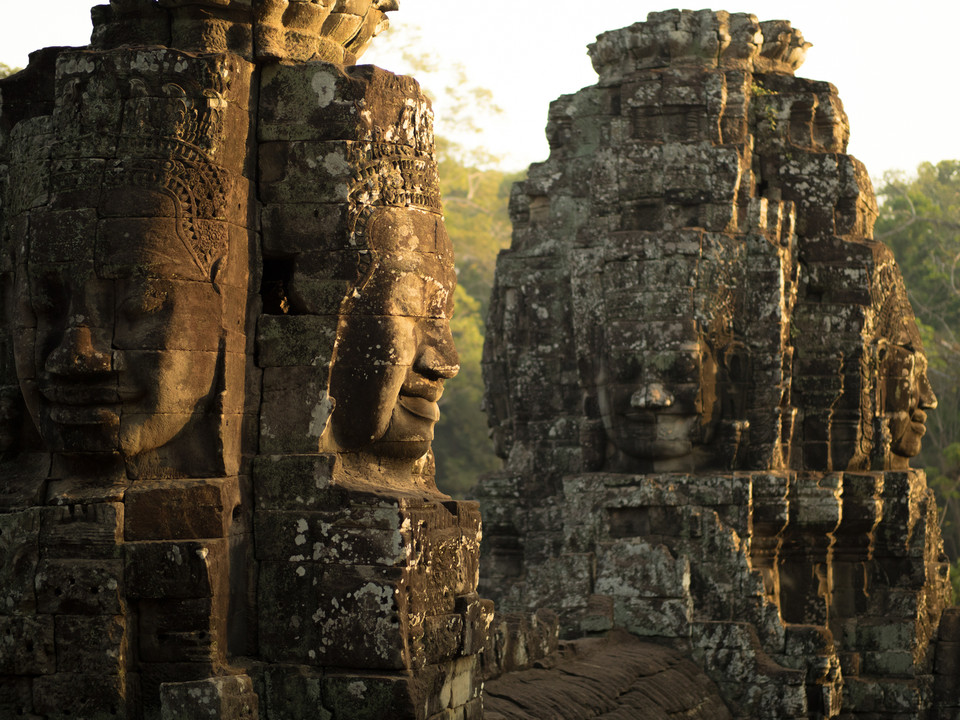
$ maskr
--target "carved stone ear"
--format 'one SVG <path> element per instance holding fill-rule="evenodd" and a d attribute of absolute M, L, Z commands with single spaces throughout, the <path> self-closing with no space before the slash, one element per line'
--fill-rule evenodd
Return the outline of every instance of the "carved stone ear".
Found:
<path fill-rule="evenodd" d="M 734 341 L 724 347 L 721 352 L 721 364 L 725 372 L 727 377 L 731 382 L 738 383 L 748 381 L 751 373 L 751 358 L 747 347 L 742 342 Z"/>
<path fill-rule="evenodd" d="M 214 261 L 210 269 L 210 280 L 216 285 L 218 281 L 218 278 L 222 270 L 225 270 L 228 262 L 227 258 L 220 257 Z"/>

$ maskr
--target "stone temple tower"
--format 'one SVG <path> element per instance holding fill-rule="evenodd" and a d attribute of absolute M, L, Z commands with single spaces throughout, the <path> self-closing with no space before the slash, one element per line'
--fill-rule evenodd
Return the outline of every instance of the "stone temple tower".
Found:
<path fill-rule="evenodd" d="M 949 588 L 933 498 L 922 471 L 908 469 L 909 458 L 918 453 L 927 411 L 936 406 L 913 314 L 890 250 L 872 238 L 877 205 L 866 169 L 846 151 L 850 127 L 834 86 L 795 76 L 810 44 L 786 21 L 759 22 L 752 14 L 672 10 L 598 37 L 589 50 L 599 82 L 551 104 L 547 128 L 551 153 L 512 194 L 513 243 L 499 256 L 484 356 L 487 411 L 504 468 L 479 484 L 486 531 L 480 587 L 503 610 L 555 609 L 568 638 L 619 628 L 686 652 L 714 679 L 733 715 L 742 718 L 923 717 L 937 704 L 955 714 L 934 655 L 950 656 L 953 610 L 943 615 Z"/>
<path fill-rule="evenodd" d="M 481 712 L 478 654 L 493 607 L 478 597 L 479 513 L 477 503 L 453 501 L 436 489 L 431 443 L 444 384 L 459 370 L 449 324 L 456 280 L 451 243 L 443 224 L 430 104 L 415 80 L 354 62 L 397 5 L 389 0 L 116 0 L 94 8 L 91 46 L 38 50 L 25 70 L 0 82 L 0 531 L 0 718 L 288 720 L 294 718 L 478 718 Z"/>

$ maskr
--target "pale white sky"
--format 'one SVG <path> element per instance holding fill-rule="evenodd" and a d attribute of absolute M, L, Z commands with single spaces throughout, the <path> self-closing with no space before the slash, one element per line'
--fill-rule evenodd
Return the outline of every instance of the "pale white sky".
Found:
<path fill-rule="evenodd" d="M 727 10 L 752 12 L 762 20 L 789 18 L 813 45 L 799 74 L 836 84 L 853 126 L 850 151 L 864 161 L 876 181 L 887 168 L 912 171 L 921 160 L 960 159 L 960 92 L 957 77 L 957 32 L 960 27 L 960 2 L 953 0 L 730 0 L 720 6 Z M 402 34 L 404 26 L 418 26 L 426 48 L 453 63 L 462 63 L 473 83 L 490 88 L 506 112 L 498 121 L 491 121 L 484 142 L 516 170 L 549 154 L 543 132 L 550 100 L 596 82 L 585 48 L 599 33 L 645 19 L 647 13 L 676 5 L 645 0 L 602 2 L 586 0 L 517 0 L 497 4 L 451 0 L 400 0 L 401 11 L 390 14 L 395 30 Z M 29 51 L 47 45 L 83 45 L 89 40 L 91 0 L 0 0 L 0 62 L 24 66 Z M 377 54 L 376 41 L 363 60 L 397 71 L 405 71 L 393 58 Z"/>

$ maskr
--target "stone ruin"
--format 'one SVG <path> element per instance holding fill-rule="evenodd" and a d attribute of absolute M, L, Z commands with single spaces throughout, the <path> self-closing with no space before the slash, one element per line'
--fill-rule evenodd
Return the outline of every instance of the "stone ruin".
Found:
<path fill-rule="evenodd" d="M 459 370 L 449 326 L 456 275 L 443 221 L 429 104 L 414 80 L 354 63 L 397 5 L 395 0 L 116 0 L 94 8 L 91 46 L 41 50 L 23 72 L 0 82 L 0 683 L 0 718 L 271 720 L 478 720 L 487 678 L 487 720 L 540 717 L 803 718 L 953 718 L 960 712 L 960 611 L 947 608 L 948 581 L 932 495 L 908 459 L 919 452 L 926 410 L 936 406 L 915 321 L 891 252 L 871 238 L 876 204 L 864 166 L 845 153 L 848 124 L 833 86 L 793 77 L 809 44 L 786 22 L 758 23 L 752 15 L 674 10 L 600 37 L 590 50 L 600 83 L 553 104 L 548 129 L 552 154 L 513 195 L 514 244 L 500 259 L 485 358 L 490 419 L 505 469 L 480 484 L 488 528 L 481 591 L 499 601 L 500 614 L 478 594 L 480 515 L 477 503 L 450 500 L 436 489 L 431 444 L 444 382 Z"/>
<path fill-rule="evenodd" d="M 443 226 L 430 106 L 415 81 L 369 66 L 349 67 L 384 23 L 394 0 L 116 0 L 93 9 L 94 31 L 90 47 L 39 50 L 24 71 L 0 82 L 0 283 L 4 321 L 0 352 L 0 718 L 230 719 L 480 718 L 479 652 L 493 609 L 476 594 L 480 519 L 477 503 L 451 501 L 436 489 L 430 445 L 444 382 L 459 371 L 449 325 L 455 281 L 451 243 Z"/>
<path fill-rule="evenodd" d="M 923 473 L 907 464 L 919 452 L 927 410 L 936 406 L 916 323 L 891 251 L 872 237 L 878 206 L 864 165 L 846 153 L 850 127 L 834 86 L 794 76 L 810 44 L 787 21 L 758 22 L 754 15 L 673 10 L 599 37 L 589 50 L 599 83 L 552 103 L 547 124 L 550 159 L 532 166 L 512 194 L 513 245 L 499 256 L 484 355 L 486 405 L 503 471 L 484 477 L 478 487 L 485 524 L 480 593 L 495 600 L 498 612 L 557 611 L 562 637 L 600 636 L 617 628 L 692 659 L 713 682 L 734 718 L 960 718 L 957 682 L 960 608 L 949 609 L 948 561 L 942 553 L 936 507 Z M 510 718 L 558 717 L 525 704 L 538 680 L 533 674 L 498 711 Z"/>

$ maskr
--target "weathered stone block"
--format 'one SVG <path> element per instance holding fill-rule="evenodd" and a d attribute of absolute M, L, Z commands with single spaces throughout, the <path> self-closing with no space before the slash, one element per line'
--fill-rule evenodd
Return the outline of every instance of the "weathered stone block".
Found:
<path fill-rule="evenodd" d="M 56 662 L 54 636 L 54 620 L 52 616 L 42 615 L 35 618 L 25 617 L 0 617 L 0 674 L 5 675 L 21 674 L 26 675 L 39 675 L 56 672 Z"/>
<path fill-rule="evenodd" d="M 627 603 L 627 597 L 664 598 L 683 598 L 689 594 L 690 582 L 690 560 L 685 557 L 675 557 L 666 546 L 651 544 L 641 539 L 632 539 L 628 541 L 597 543 L 597 572 L 596 589 L 598 594 L 608 595 Z"/>
<path fill-rule="evenodd" d="M 260 606 L 259 623 L 261 655 L 268 661 L 378 669 L 403 669 L 409 660 L 405 650 L 411 631 L 407 624 L 417 619 L 411 615 L 405 592 L 406 574 L 398 568 L 355 567 L 292 562 L 288 563 L 262 562 L 260 576 Z"/>
<path fill-rule="evenodd" d="M 306 272 L 295 272 L 289 284 L 289 292 L 291 300 L 301 312 L 319 316 L 330 316 L 336 314 L 342 305 L 345 295 L 350 291 L 350 285 L 348 281 L 342 279 L 319 276 Z"/>
<path fill-rule="evenodd" d="M 494 608 L 492 600 L 480 599 L 477 593 L 469 595 L 458 597 L 456 603 L 456 609 L 463 617 L 462 655 L 472 655 L 478 653 L 486 643 L 494 617 Z"/>
<path fill-rule="evenodd" d="M 535 607 L 543 607 L 555 609 L 563 615 L 578 615 L 586 606 L 586 599 L 594 580 L 594 555 L 585 554 L 566 555 L 527 569 L 528 590 L 535 603 Z"/>
<path fill-rule="evenodd" d="M 60 559 L 40 561 L 36 577 L 37 607 L 39 612 L 61 614 L 117 615 L 123 613 L 123 563 L 119 560 L 71 560 Z"/>
<path fill-rule="evenodd" d="M 263 376 L 263 388 L 260 418 L 260 448 L 262 453 L 316 453 L 319 448 L 319 440 L 334 405 L 327 394 L 328 367 L 307 366 L 265 368 Z"/>
<path fill-rule="evenodd" d="M 136 716 L 136 711 L 128 706 L 127 686 L 122 676 L 72 673 L 58 673 L 35 678 L 33 685 L 34 711 L 44 717 L 53 720 L 63 720 L 80 717 L 88 718 L 125 720 Z"/>
<path fill-rule="evenodd" d="M 479 672 L 479 661 L 477 656 L 460 658 L 450 662 L 429 666 L 419 674 L 425 703 L 426 715 L 431 716 L 440 713 L 453 711 L 454 718 L 458 715 L 458 710 L 469 702 L 479 697 L 482 684 Z"/>
<path fill-rule="evenodd" d="M 185 541 L 138 542 L 126 544 L 125 574 L 126 590 L 129 598 L 176 599 L 201 598 L 214 597 L 224 589 L 228 565 L 226 540 Z"/>
<path fill-rule="evenodd" d="M 61 673 L 86 673 L 100 675 L 122 675 L 127 671 L 128 643 L 125 618 L 121 615 L 70 616 L 61 615 L 56 617 L 57 671 Z"/>
<path fill-rule="evenodd" d="M 265 69 L 261 85 L 261 110 L 259 130 L 261 140 L 326 140 L 349 139 L 377 140 L 373 129 L 397 123 L 398 118 L 389 115 L 417 87 L 413 78 L 399 77 L 373 66 L 343 68 L 322 62 L 293 65 L 274 65 Z M 413 146 L 413 139 L 403 133 L 393 141 Z"/>
<path fill-rule="evenodd" d="M 955 678 L 960 676 L 960 643 L 939 641 L 936 647 L 936 657 L 934 669 L 936 674 L 951 678 Z M 960 698 L 960 688 L 957 688 L 957 694 Z"/>
<path fill-rule="evenodd" d="M 215 677 L 200 681 L 163 684 L 160 689 L 161 701 L 161 720 L 180 720 L 187 717 L 196 720 L 258 720 L 258 696 L 253 690 L 253 684 L 249 677 L 241 674 L 225 677 Z"/>
<path fill-rule="evenodd" d="M 270 204 L 322 203 L 347 203 L 353 168 L 353 142 L 332 142 L 290 141 L 286 142 L 264 142 L 259 145 L 259 193 L 261 201 Z"/>
<path fill-rule="evenodd" d="M 226 615 L 223 600 L 217 601 L 211 598 L 141 600 L 137 603 L 138 621 L 137 634 L 140 660 L 151 663 L 171 663 L 184 662 L 211 663 L 216 661 L 225 641 Z"/>
<path fill-rule="evenodd" d="M 895 677 L 912 677 L 916 671 L 913 654 L 908 651 L 869 651 L 862 653 L 862 669 L 864 674 L 868 676 Z"/>
<path fill-rule="evenodd" d="M 427 663 L 434 663 L 447 661 L 461 653 L 463 647 L 462 642 L 465 626 L 465 617 L 460 614 L 429 615 L 423 622 L 423 632 L 422 643 L 424 658 Z"/>
<path fill-rule="evenodd" d="M 883 710 L 891 714 L 899 713 L 904 714 L 922 714 L 925 707 L 929 707 L 930 700 L 925 679 L 919 678 L 912 680 L 898 679 L 894 677 L 886 677 L 883 686 Z"/>
<path fill-rule="evenodd" d="M 0 679 L 0 717 L 18 718 L 31 716 L 33 710 L 32 687 L 32 678 L 22 677 L 5 676 Z"/>
<path fill-rule="evenodd" d="M 426 594 L 422 601 L 429 607 L 436 607 L 440 604 L 450 610 L 453 596 L 466 595 L 475 591 L 478 579 L 480 524 L 478 504 L 458 501 L 443 503 L 430 503 L 420 508 L 412 507 L 403 508 L 403 517 L 411 526 L 410 545 L 413 551 L 410 560 L 415 575 L 422 571 L 425 575 L 422 583 L 413 578 L 414 597 L 422 592 Z M 437 593 L 442 593 L 444 600 L 437 598 Z"/>
<path fill-rule="evenodd" d="M 262 511 L 307 511 L 325 509 L 333 499 L 330 492 L 332 475 L 336 455 L 303 454 L 299 455 L 259 455 L 253 463 L 253 479 L 257 510 Z"/>
<path fill-rule="evenodd" d="M 139 675 L 140 691 L 142 698 L 142 705 L 147 716 L 157 716 L 161 708 L 161 689 L 164 684 L 203 681 L 216 675 L 223 670 L 215 665 L 208 662 L 197 662 L 153 663 L 141 662 L 138 667 Z"/>
<path fill-rule="evenodd" d="M 693 615 L 692 601 L 682 599 L 674 599 L 648 598 L 644 597 L 632 602 L 622 598 L 615 598 L 615 624 L 641 637 L 686 637 L 689 633 L 688 625 Z"/>
<path fill-rule="evenodd" d="M 387 716 L 394 720 L 418 720 L 421 716 L 420 698 L 416 694 L 415 685 L 411 678 L 395 675 L 373 675 L 353 676 L 345 674 L 327 674 L 323 680 L 323 693 L 325 706 L 332 714 L 332 720 L 379 720 Z"/>
<path fill-rule="evenodd" d="M 31 613 L 35 608 L 34 578 L 39 560 L 40 511 L 36 508 L 28 511 L 0 515 L 0 614 Z"/>
<path fill-rule="evenodd" d="M 877 620 L 869 620 L 862 617 L 857 624 L 856 633 L 856 639 L 857 647 L 862 650 L 881 652 L 902 651 L 909 651 L 914 644 L 916 633 L 916 622 L 909 619 L 898 620 L 894 617 Z"/>
<path fill-rule="evenodd" d="M 259 559 L 293 562 L 316 562 L 381 566 L 399 566 L 407 561 L 409 542 L 400 532 L 400 519 L 396 508 L 370 508 L 354 507 L 350 513 L 336 512 L 262 512 L 257 514 L 256 523 L 257 555 Z"/>
<path fill-rule="evenodd" d="M 349 231 L 347 206 L 339 203 L 321 204 L 316 203 L 306 204 L 268 204 L 261 209 L 261 217 L 264 255 L 286 257 L 309 250 L 341 250 L 340 239 Z"/>
<path fill-rule="evenodd" d="M 938 639 L 942 642 L 956 642 L 960 643 L 960 607 L 951 607 L 944 610 L 941 616 L 938 633 Z"/>
<path fill-rule="evenodd" d="M 176 9 L 172 14 L 170 24 L 171 44 L 179 48 L 236 53 L 248 57 L 253 56 L 253 34 L 250 26 L 219 17 L 202 6 L 184 3 L 175 5 Z"/>
<path fill-rule="evenodd" d="M 332 356 L 337 327 L 337 317 L 324 317 L 308 315 L 262 315 L 259 321 L 257 331 L 257 362 L 259 367 L 313 366 L 328 367 Z"/>
<path fill-rule="evenodd" d="M 224 537 L 229 531 L 233 509 L 241 502 L 237 478 L 195 480 L 142 480 L 126 491 L 124 506 L 125 538 L 128 542 L 150 540 L 169 540 Z"/>
<path fill-rule="evenodd" d="M 48 507 L 43 509 L 43 519 L 40 537 L 45 558 L 98 558 L 109 559 L 119 557 L 123 538 L 124 506 L 118 502 L 102 503 Z"/>
<path fill-rule="evenodd" d="M 323 673 L 307 666 L 271 664 L 263 666 L 255 676 L 255 688 L 259 697 L 259 706 L 261 715 L 272 720 L 332 720 L 332 713 L 322 704 L 322 689 Z"/>

